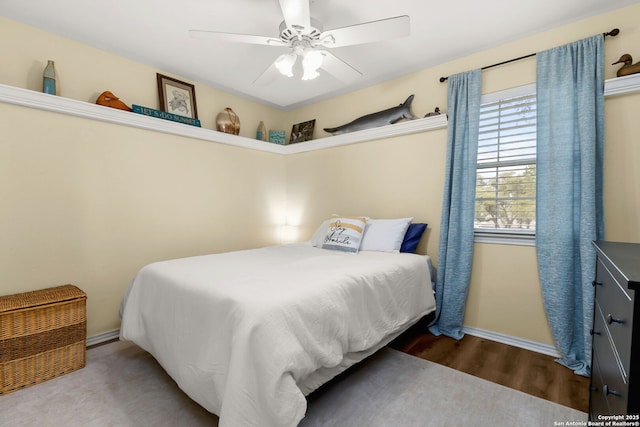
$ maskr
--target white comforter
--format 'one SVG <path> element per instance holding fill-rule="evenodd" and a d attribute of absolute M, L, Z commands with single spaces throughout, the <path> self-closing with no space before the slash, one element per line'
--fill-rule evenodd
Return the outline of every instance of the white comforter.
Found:
<path fill-rule="evenodd" d="M 435 308 L 428 257 L 419 255 L 375 252 L 361 252 L 356 255 L 322 249 L 303 243 L 164 261 L 145 266 L 136 276 L 123 301 L 121 339 L 133 341 L 154 356 L 168 373 L 189 396 L 208 410 L 220 416 L 220 427 L 269 426 L 296 426 L 304 416 L 306 409 L 306 395 L 332 376 L 372 353 Z"/>

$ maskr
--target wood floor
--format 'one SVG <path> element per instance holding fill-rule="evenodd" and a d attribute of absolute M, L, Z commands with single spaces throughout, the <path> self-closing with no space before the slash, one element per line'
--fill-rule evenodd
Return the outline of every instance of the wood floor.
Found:
<path fill-rule="evenodd" d="M 411 329 L 394 341 L 390 346 L 395 349 L 517 390 L 566 406 L 588 413 L 588 397 L 589 379 L 575 374 L 570 370 L 555 362 L 554 357 L 473 336 L 467 335 L 459 341 L 443 336 L 438 337 L 424 332 L 424 324 Z"/>

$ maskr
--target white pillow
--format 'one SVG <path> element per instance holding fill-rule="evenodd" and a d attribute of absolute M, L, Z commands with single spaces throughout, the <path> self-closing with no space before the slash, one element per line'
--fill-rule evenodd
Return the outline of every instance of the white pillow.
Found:
<path fill-rule="evenodd" d="M 327 234 L 328 230 L 329 223 L 331 222 L 331 219 L 327 219 L 321 223 L 321 224 L 317 229 L 312 237 L 310 242 L 312 246 L 321 248 L 324 242 L 324 239 Z"/>
<path fill-rule="evenodd" d="M 352 253 L 356 254 L 360 247 L 366 223 L 366 217 L 354 217 L 334 216 L 330 221 L 326 235 L 323 242 L 322 248 Z"/>
<path fill-rule="evenodd" d="M 365 251 L 399 252 L 405 235 L 409 225 L 413 218 L 388 219 L 368 219 L 360 248 L 360 250 Z"/>

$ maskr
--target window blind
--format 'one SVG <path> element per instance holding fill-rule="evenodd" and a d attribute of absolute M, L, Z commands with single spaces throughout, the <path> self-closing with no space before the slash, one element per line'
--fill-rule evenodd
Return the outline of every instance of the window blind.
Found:
<path fill-rule="evenodd" d="M 477 230 L 488 230 L 535 233 L 536 118 L 536 96 L 531 94 L 486 103 L 481 106 L 479 136 L 476 193 L 476 219 L 475 226 Z"/>

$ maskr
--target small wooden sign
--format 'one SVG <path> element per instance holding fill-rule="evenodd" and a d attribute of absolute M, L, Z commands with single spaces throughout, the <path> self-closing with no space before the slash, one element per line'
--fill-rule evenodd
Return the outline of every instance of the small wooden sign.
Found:
<path fill-rule="evenodd" d="M 199 119 L 187 117 L 150 108 L 137 105 L 133 104 L 133 112 L 144 115 L 163 119 L 181 123 L 188 124 L 193 126 L 202 127 Z"/>

